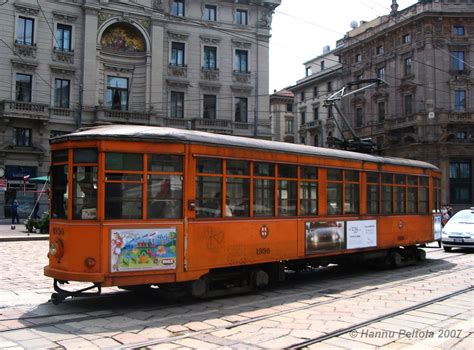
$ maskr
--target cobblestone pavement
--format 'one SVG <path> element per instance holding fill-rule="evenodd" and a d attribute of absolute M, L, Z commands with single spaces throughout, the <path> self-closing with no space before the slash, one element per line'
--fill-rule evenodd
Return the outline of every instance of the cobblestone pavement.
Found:
<path fill-rule="evenodd" d="M 379 271 L 359 269 L 345 270 L 333 266 L 310 273 L 296 275 L 277 288 L 239 296 L 200 301 L 174 303 L 164 300 L 156 294 L 138 295 L 108 287 L 103 296 L 70 300 L 57 306 L 47 302 L 53 290 L 51 280 L 43 276 L 42 268 L 46 263 L 47 241 L 30 242 L 1 242 L 2 264 L 0 287 L 0 349 L 42 349 L 49 348 L 86 349 L 111 348 L 190 349 L 255 349 L 297 347 L 311 339 L 328 336 L 307 347 L 311 349 L 372 349 L 381 347 L 389 349 L 408 348 L 419 349 L 474 349 L 474 294 L 472 290 L 432 303 L 428 301 L 474 286 L 474 256 L 466 251 L 445 252 L 436 248 L 427 248 L 428 260 L 420 265 L 392 270 Z M 376 318 L 425 302 L 426 305 L 380 320 Z M 345 330 L 338 334 L 331 333 L 338 330 Z"/>

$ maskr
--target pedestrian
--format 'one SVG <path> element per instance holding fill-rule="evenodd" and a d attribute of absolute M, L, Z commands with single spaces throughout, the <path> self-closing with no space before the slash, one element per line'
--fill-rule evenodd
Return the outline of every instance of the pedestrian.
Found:
<path fill-rule="evenodd" d="M 12 219 L 12 223 L 11 228 L 13 231 L 16 227 L 15 226 L 15 221 L 17 225 L 18 223 L 19 225 L 19 217 L 18 213 L 19 203 L 16 199 L 14 200 L 13 201 L 11 207 Z"/>

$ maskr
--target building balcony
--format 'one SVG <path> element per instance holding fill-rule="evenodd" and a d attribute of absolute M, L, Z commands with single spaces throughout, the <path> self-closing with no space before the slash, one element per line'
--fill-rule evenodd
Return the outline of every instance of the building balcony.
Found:
<path fill-rule="evenodd" d="M 219 79 L 219 69 L 213 69 L 201 68 L 201 79 L 211 81 L 218 81 Z"/>
<path fill-rule="evenodd" d="M 49 121 L 49 105 L 45 104 L 6 100 L 0 101 L 0 114 L 5 120 L 9 120 L 11 118 L 17 118 L 30 119 L 42 121 Z"/>
<path fill-rule="evenodd" d="M 96 111 L 96 122 L 101 123 L 120 123 L 143 124 L 150 124 L 151 112 L 135 111 L 128 111 L 114 110 L 102 108 L 98 108 Z"/>
<path fill-rule="evenodd" d="M 320 129 L 322 127 L 322 123 L 321 120 L 312 120 L 314 121 L 307 122 L 301 125 L 299 129 L 300 134 L 301 133 L 305 133 L 307 131 L 312 131 Z"/>
<path fill-rule="evenodd" d="M 36 58 L 36 54 L 37 50 L 36 44 L 29 45 L 25 44 L 22 44 L 18 43 L 15 39 L 14 47 L 15 55 L 16 53 L 19 57 L 20 56 L 31 58 Z"/>
<path fill-rule="evenodd" d="M 449 123 L 459 123 L 474 122 L 474 113 L 472 112 L 451 112 L 453 113 L 448 113 L 445 117 L 441 116 L 441 120 L 443 120 Z"/>
<path fill-rule="evenodd" d="M 232 134 L 232 125 L 231 121 L 227 120 L 211 119 L 193 119 L 193 129 L 196 130 L 226 134 Z"/>
<path fill-rule="evenodd" d="M 187 66 L 185 65 L 181 66 L 175 65 L 170 64 L 168 67 L 168 75 L 170 76 L 182 78 L 186 78 L 187 76 Z"/>
<path fill-rule="evenodd" d="M 50 113 L 50 116 L 61 117 L 71 117 L 73 114 L 73 110 L 69 108 L 50 107 L 49 109 Z"/>
<path fill-rule="evenodd" d="M 246 72 L 236 71 L 234 69 L 233 74 L 233 82 L 238 83 L 242 83 L 247 84 L 251 83 L 251 74 L 250 72 Z"/>
<path fill-rule="evenodd" d="M 162 125 L 168 127 L 178 128 L 191 129 L 192 127 L 193 121 L 192 119 L 178 118 L 162 118 Z"/>
<path fill-rule="evenodd" d="M 73 50 L 69 51 L 62 50 L 58 48 L 54 48 L 53 51 L 53 57 L 52 57 L 54 61 L 64 62 L 69 64 L 73 64 L 74 62 L 74 52 Z"/>
<path fill-rule="evenodd" d="M 410 115 L 410 116 L 398 118 L 388 119 L 386 119 L 385 124 L 386 122 L 387 129 L 391 130 L 396 129 L 401 129 L 413 126 L 417 124 L 417 120 L 415 115 Z"/>

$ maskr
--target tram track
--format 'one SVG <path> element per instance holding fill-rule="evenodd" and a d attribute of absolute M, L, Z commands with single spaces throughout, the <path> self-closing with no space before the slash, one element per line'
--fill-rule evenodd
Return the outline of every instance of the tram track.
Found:
<path fill-rule="evenodd" d="M 363 290 L 357 293 L 351 295 L 339 297 L 334 295 L 341 292 L 340 284 L 345 285 L 347 280 L 344 275 L 353 276 L 348 272 L 343 271 L 343 276 L 328 277 L 323 280 L 326 282 L 337 281 L 340 285 L 335 285 L 329 290 L 325 287 L 314 289 L 311 292 L 313 297 L 325 297 L 331 299 L 287 311 L 283 311 L 268 315 L 258 320 L 254 319 L 234 323 L 225 329 L 229 329 L 268 318 L 282 315 L 285 313 L 303 310 L 309 308 L 320 305 L 325 305 L 336 301 L 353 298 L 399 286 L 409 283 L 421 281 L 427 279 L 425 275 L 410 278 L 406 278 L 399 282 L 390 282 L 382 286 Z M 101 313 L 97 315 L 89 315 L 79 316 L 85 312 L 74 310 L 70 313 L 57 313 L 50 315 L 36 315 L 17 318 L 0 319 L 0 326 L 3 322 L 14 321 L 18 321 L 26 323 L 24 326 L 0 330 L 0 334 L 8 332 L 26 329 L 33 329 L 54 326 L 67 323 L 125 316 L 131 312 L 136 311 L 137 306 L 136 304 L 123 310 L 106 313 Z M 427 271 L 440 270 L 429 275 L 430 278 L 446 273 L 446 270 L 442 270 L 442 267 L 467 255 L 465 252 L 451 257 L 447 257 L 444 262 L 439 263 L 434 266 L 430 265 L 423 266 L 417 265 L 411 268 L 405 267 L 398 270 L 392 275 L 395 279 L 397 275 L 405 275 L 415 270 L 419 272 Z M 183 308 L 190 306 L 196 305 L 196 299 L 189 302 L 178 302 L 168 303 L 160 307 L 139 308 L 143 312 L 157 312 L 164 311 L 178 307 Z M 317 283 L 321 281 L 312 282 L 308 285 L 306 277 L 305 279 L 274 288 L 277 291 L 282 291 L 302 285 L 309 288 L 313 283 Z M 250 307 L 263 301 L 258 300 L 246 303 L 225 307 L 224 310 L 230 310 L 241 307 Z M 95 301 L 99 298 L 117 298 L 117 293 L 108 293 L 100 296 L 89 297 L 83 302 Z M 278 302 L 278 300 L 287 298 L 286 294 L 273 297 L 265 297 L 265 302 Z M 472 265 L 467 267 L 449 270 L 449 274 L 472 268 Z M 94 313 L 109 310 L 109 308 L 104 307 L 99 309 L 94 308 Z M 182 317 L 182 315 L 170 315 L 167 319 Z M 257 291 L 255 295 L 259 294 L 263 295 L 269 290 L 265 290 L 259 293 Z M 152 324 L 144 319 L 143 325 Z M 220 310 L 212 309 L 207 312 L 217 312 Z M 70 315 L 75 315 L 69 319 L 64 317 Z M 123 292 L 123 296 L 127 297 L 128 292 Z M 44 320 L 44 322 L 35 322 L 38 320 Z M 132 299 L 137 298 L 131 294 Z M 51 317 L 54 320 L 48 321 Z M 209 300 L 204 300 L 203 303 Z"/>
<path fill-rule="evenodd" d="M 329 339 L 341 336 L 350 332 L 370 325 L 384 320 L 408 313 L 433 304 L 447 300 L 456 296 L 464 294 L 469 292 L 474 291 L 474 285 L 469 287 L 450 293 L 444 295 L 419 304 L 415 305 L 390 313 L 353 325 L 349 327 L 343 328 L 309 340 L 299 343 L 293 345 L 289 349 L 299 349 L 304 348 L 311 345 L 322 342 Z"/>
<path fill-rule="evenodd" d="M 223 330 L 230 330 L 242 326 L 249 325 L 253 323 L 270 319 L 276 317 L 309 309 L 320 306 L 326 306 L 339 301 L 357 298 L 376 292 L 403 285 L 407 283 L 417 282 L 428 278 L 418 278 L 415 280 L 411 280 L 385 286 L 381 288 L 376 288 L 359 292 L 349 296 L 333 297 L 329 300 L 318 302 L 303 306 L 277 312 L 258 317 L 255 317 L 247 320 L 239 321 L 227 326 L 216 327 L 209 330 L 199 331 L 192 331 L 176 336 L 125 345 L 120 347 L 114 347 L 114 349 L 140 349 L 160 344 L 169 343 L 186 338 L 190 338 Z M 436 302 L 442 301 L 454 296 L 474 290 L 474 286 L 469 287 L 446 295 L 416 305 L 369 320 L 373 323 L 377 322 L 378 318 L 384 319 L 395 316 L 398 313 L 402 314 L 410 311 L 410 308 L 417 309 Z M 472 269 L 472 265 L 455 271 L 451 271 L 451 273 L 465 271 L 463 270 Z M 351 331 L 353 326 L 350 326 L 343 334 Z M 335 330 L 333 337 L 337 336 Z M 294 348 L 302 348 L 299 345 Z M 358 328 L 363 327 L 357 324 Z M 430 277 L 434 277 L 432 274 Z M 241 305 L 235 307 L 241 307 Z"/>

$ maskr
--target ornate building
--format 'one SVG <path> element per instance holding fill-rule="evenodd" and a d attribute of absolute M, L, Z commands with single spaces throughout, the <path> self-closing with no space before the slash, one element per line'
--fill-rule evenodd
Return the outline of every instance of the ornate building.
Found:
<path fill-rule="evenodd" d="M 341 59 L 343 84 L 359 79 L 382 78 L 387 84 L 355 94 L 343 101 L 343 107 L 359 137 L 371 137 L 376 140 L 385 155 L 389 155 L 423 160 L 439 166 L 442 171 L 443 204 L 448 204 L 459 209 L 474 205 L 474 111 L 473 78 L 474 55 L 472 50 L 474 46 L 474 0 L 423 0 L 399 12 L 395 0 L 390 14 L 362 24 L 349 32 L 339 41 L 335 52 Z"/>
<path fill-rule="evenodd" d="M 316 57 L 309 61 L 304 63 L 305 69 L 305 77 L 297 81 L 297 84 L 288 89 L 294 93 L 294 111 L 296 116 L 295 129 L 297 134 L 296 139 L 296 143 L 316 146 L 325 147 L 328 136 L 335 136 L 339 137 L 339 133 L 334 122 L 329 117 L 332 110 L 323 106 L 323 102 L 332 93 L 340 88 L 341 82 L 340 76 L 342 67 L 337 56 L 326 46 L 322 55 Z"/>
<path fill-rule="evenodd" d="M 3 83 L 0 89 L 0 167 L 8 181 L 8 188 L 0 193 L 0 217 L 9 216 L 9 203 L 15 198 L 19 198 L 23 217 L 30 213 L 36 197 L 34 191 L 23 191 L 23 175 L 33 176 L 47 175 L 49 166 L 49 141 L 50 137 L 92 125 L 122 123 L 167 126 L 262 138 L 271 138 L 270 122 L 268 118 L 268 66 L 270 29 L 273 11 L 282 0 L 235 1 L 231 0 L 82 0 L 65 0 L 51 1 L 15 0 L 4 3 L 0 8 L 0 21 L 2 28 L 0 35 L 0 79 Z M 29 185 L 29 190 L 34 190 L 36 185 Z"/>
<path fill-rule="evenodd" d="M 284 89 L 277 92 L 276 90 L 270 96 L 270 107 L 272 131 L 273 135 L 273 140 L 291 143 L 295 143 L 295 119 L 293 111 L 294 95 L 291 91 Z"/>

